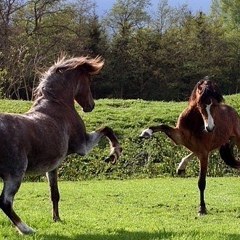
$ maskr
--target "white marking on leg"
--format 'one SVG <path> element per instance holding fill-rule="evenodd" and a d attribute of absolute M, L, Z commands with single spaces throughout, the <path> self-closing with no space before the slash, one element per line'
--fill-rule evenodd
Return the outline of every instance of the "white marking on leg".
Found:
<path fill-rule="evenodd" d="M 143 130 L 140 136 L 141 137 L 149 138 L 150 137 L 153 135 L 153 130 L 148 128 L 148 129 Z"/>
<path fill-rule="evenodd" d="M 87 155 L 92 148 L 98 145 L 99 141 L 103 138 L 104 134 L 100 132 L 94 132 L 96 131 L 92 132 L 88 134 L 88 138 L 85 144 L 84 143 L 78 151 L 78 155 L 79 154 L 83 156 Z"/>
<path fill-rule="evenodd" d="M 98 145 L 99 141 L 103 138 L 104 134 L 99 132 L 94 132 L 96 131 L 92 132 L 88 134 L 89 138 L 86 144 L 86 149 L 87 153 L 94 147 Z"/>
<path fill-rule="evenodd" d="M 210 111 L 212 103 L 206 106 L 206 110 L 208 117 L 207 121 L 205 120 L 204 122 L 205 130 L 209 132 L 210 130 L 210 132 L 213 131 L 214 127 L 215 127 L 214 120 L 212 116 Z"/>
<path fill-rule="evenodd" d="M 178 166 L 177 171 L 178 172 L 179 170 L 183 170 L 182 171 L 186 169 L 188 163 L 192 158 L 193 160 L 194 154 L 195 153 L 190 153 L 190 154 L 183 158 L 182 159 Z"/>
<path fill-rule="evenodd" d="M 35 230 L 34 230 L 27 225 L 23 222 L 19 222 L 16 226 L 16 227 L 19 232 L 19 233 L 23 235 L 24 234 L 31 234 L 35 233 Z"/>

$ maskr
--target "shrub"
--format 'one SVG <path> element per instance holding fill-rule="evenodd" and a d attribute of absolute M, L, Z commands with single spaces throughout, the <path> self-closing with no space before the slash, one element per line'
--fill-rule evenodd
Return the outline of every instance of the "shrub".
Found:
<path fill-rule="evenodd" d="M 185 107 L 187 103 L 165 102 L 150 102 L 139 100 L 121 100 L 105 99 L 96 101 L 96 109 L 91 113 L 84 115 L 78 107 L 77 108 L 85 123 L 88 131 L 92 131 L 103 125 L 112 127 L 118 136 L 123 148 L 123 153 L 118 163 L 115 165 L 103 162 L 109 153 L 109 145 L 107 140 L 101 141 L 98 147 L 95 147 L 87 156 L 83 157 L 76 155 L 69 155 L 59 168 L 59 177 L 63 180 L 76 180 L 97 178 L 118 179 L 138 177 L 155 177 L 165 175 L 176 176 L 176 168 L 181 159 L 190 152 L 181 146 L 175 146 L 163 133 L 158 133 L 148 140 L 140 140 L 139 135 L 143 129 L 153 124 L 166 123 L 171 125 L 175 125 L 178 116 Z M 209 162 L 208 176 L 222 176 L 236 174 L 233 170 L 227 167 L 221 160 L 217 151 L 211 154 Z M 3 100 L 0 103 L 0 112 L 10 112 L 19 113 L 26 112 L 31 106 L 31 102 Z M 195 157 L 189 164 L 187 168 L 187 176 L 197 176 L 199 170 L 198 161 Z M 239 110 L 239 95 L 228 96 L 226 101 Z M 27 177 L 27 180 L 42 180 L 43 176 L 37 177 Z"/>

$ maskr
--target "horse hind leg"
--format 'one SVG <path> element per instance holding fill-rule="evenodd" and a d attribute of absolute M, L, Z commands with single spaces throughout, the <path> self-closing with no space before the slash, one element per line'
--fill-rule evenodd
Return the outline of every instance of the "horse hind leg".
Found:
<path fill-rule="evenodd" d="M 52 213 L 52 217 L 54 221 L 61 221 L 59 214 L 58 203 L 60 199 L 60 196 L 58 188 L 57 175 L 57 169 L 56 169 L 52 171 L 47 173 L 47 178 L 49 183 L 51 196 L 51 199 L 53 207 Z"/>
<path fill-rule="evenodd" d="M 35 231 L 23 222 L 13 209 L 12 204 L 13 206 L 13 201 L 14 197 L 18 190 L 21 184 L 22 178 L 23 177 L 16 177 L 10 176 L 12 177 L 8 177 L 8 179 L 4 179 L 4 184 L 2 193 L 0 197 L 0 207 L 3 211 L 6 214 L 16 227 L 20 234 L 31 234 L 35 232 Z"/>

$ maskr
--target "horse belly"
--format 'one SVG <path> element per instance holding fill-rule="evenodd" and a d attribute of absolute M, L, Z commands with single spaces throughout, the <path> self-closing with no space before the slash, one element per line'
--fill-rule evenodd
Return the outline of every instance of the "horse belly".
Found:
<path fill-rule="evenodd" d="M 28 164 L 27 173 L 43 173 L 51 171 L 55 169 L 60 165 L 67 155 L 68 149 L 68 142 L 69 136 L 61 129 L 54 129 L 51 131 L 46 128 L 36 129 L 36 133 L 31 135 L 31 139 L 29 150 L 27 156 L 28 160 Z"/>
<path fill-rule="evenodd" d="M 34 145 L 31 150 L 28 154 L 27 156 L 28 162 L 27 173 L 30 174 L 39 174 L 48 172 L 53 170 L 57 168 L 63 161 L 67 155 L 68 148 L 67 141 L 65 141 L 62 138 L 60 142 L 59 139 L 57 140 L 47 141 L 40 146 L 41 145 Z"/>
<path fill-rule="evenodd" d="M 198 140 L 198 146 L 202 146 L 203 149 L 205 149 L 210 152 L 211 151 L 218 149 L 228 141 L 230 136 L 227 130 L 228 129 L 224 129 L 227 131 L 218 131 L 220 130 L 216 127 L 214 131 L 211 133 L 207 132 L 203 134 L 203 137 Z"/>
<path fill-rule="evenodd" d="M 60 158 L 54 159 L 47 159 L 43 160 L 37 159 L 31 160 L 28 165 L 26 172 L 27 175 L 34 175 L 43 174 L 47 172 L 49 172 L 59 167 L 59 166 L 63 161 L 65 158 L 65 156 Z"/>

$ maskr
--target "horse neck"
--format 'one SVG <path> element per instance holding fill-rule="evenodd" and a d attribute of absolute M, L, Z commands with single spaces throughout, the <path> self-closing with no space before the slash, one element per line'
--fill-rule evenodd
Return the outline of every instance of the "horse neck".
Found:
<path fill-rule="evenodd" d="M 37 98 L 28 113 L 40 112 L 46 115 L 52 116 L 53 117 L 57 117 L 65 115 L 71 116 L 74 113 L 76 113 L 76 110 L 74 104 L 74 99 L 73 101 L 69 101 L 69 99 L 67 102 L 60 100 L 62 101 L 52 101 L 48 99 L 43 96 Z"/>
<path fill-rule="evenodd" d="M 74 94 L 75 90 L 77 87 L 77 81 L 74 80 L 74 76 L 69 76 L 69 78 L 61 76 L 59 77 L 55 74 L 50 76 L 39 85 L 39 95 L 34 104 L 34 107 L 48 108 L 51 103 L 59 104 L 68 108 L 74 109 Z"/>
<path fill-rule="evenodd" d="M 202 129 L 203 121 L 202 115 L 201 114 L 199 110 L 196 105 L 191 106 L 189 105 L 182 113 L 179 118 L 177 126 L 179 127 L 183 127 L 184 129 L 188 129 L 191 131 L 195 131 L 196 128 Z"/>

